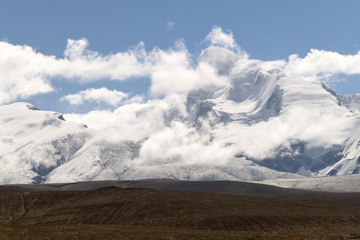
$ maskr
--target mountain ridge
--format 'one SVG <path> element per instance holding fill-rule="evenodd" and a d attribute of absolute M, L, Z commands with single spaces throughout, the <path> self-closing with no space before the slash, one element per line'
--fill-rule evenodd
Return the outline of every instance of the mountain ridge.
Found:
<path fill-rule="evenodd" d="M 83 124 L 65 121 L 66 117 L 59 113 L 39 110 L 29 103 L 16 103 L 0 106 L 0 163 L 2 167 L 0 178 L 1 184 L 22 183 L 37 183 L 109 180 L 129 180 L 149 178 L 169 178 L 185 180 L 215 180 L 260 181 L 283 178 L 298 178 L 356 174 L 360 172 L 360 131 L 358 127 L 360 123 L 360 94 L 343 96 L 339 95 L 322 83 L 303 79 L 293 76 L 278 68 L 266 70 L 256 62 L 223 48 L 211 47 L 204 51 L 195 70 L 200 69 L 204 66 L 211 67 L 217 74 L 222 83 L 206 85 L 192 90 L 184 96 L 168 96 L 161 100 L 151 101 L 138 105 L 132 114 L 138 118 L 137 125 L 142 137 L 132 140 L 123 139 L 121 132 L 102 131 L 88 128 Z M 141 125 L 145 122 L 156 130 L 146 129 Z"/>

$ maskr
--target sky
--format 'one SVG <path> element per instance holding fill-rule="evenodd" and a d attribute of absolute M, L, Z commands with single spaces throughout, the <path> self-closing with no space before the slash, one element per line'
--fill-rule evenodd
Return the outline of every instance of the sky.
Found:
<path fill-rule="evenodd" d="M 359 124 L 359 118 L 344 107 L 338 105 L 335 98 L 325 91 L 319 82 L 323 82 L 341 95 L 360 94 L 360 1 L 280 1 L 200 0 L 192 1 L 148 0 L 118 1 L 72 0 L 52 1 L 44 0 L 22 1 L 0 1 L 0 106 L 17 102 L 27 102 L 42 110 L 58 112 L 69 122 L 83 123 L 96 133 L 96 138 L 117 142 L 124 140 L 142 141 L 140 155 L 141 161 L 158 164 L 160 160 L 187 163 L 220 163 L 235 156 L 245 156 L 251 159 L 265 159 L 288 153 L 298 154 L 298 150 L 292 148 L 293 141 L 306 142 L 306 150 L 315 159 L 326 151 L 343 147 Z"/>
<path fill-rule="evenodd" d="M 23 101 L 31 103 L 40 109 L 60 112 L 65 114 L 75 113 L 82 114 L 104 110 L 114 111 L 120 106 L 135 103 L 142 103 L 154 99 L 161 99 L 170 94 L 189 91 L 202 82 L 197 82 L 193 70 L 202 52 L 211 45 L 224 47 L 252 59 L 278 66 L 298 76 L 324 82 L 341 95 L 360 93 L 360 29 L 359 1 L 215 1 L 211 0 L 183 1 L 48 1 L 43 0 L 23 1 L 15 1 L 0 2 L 0 104 L 7 104 L 19 101 Z"/>

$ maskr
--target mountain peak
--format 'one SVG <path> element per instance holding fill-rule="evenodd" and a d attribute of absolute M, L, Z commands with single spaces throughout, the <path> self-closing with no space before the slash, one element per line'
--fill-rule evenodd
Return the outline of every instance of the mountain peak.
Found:
<path fill-rule="evenodd" d="M 214 69 L 225 83 L 191 91 L 185 99 L 176 102 L 170 97 L 140 104 L 141 114 L 135 111 L 128 115 L 132 119 L 130 123 L 123 121 L 121 127 L 140 132 L 144 140 L 137 142 L 123 139 L 122 131 L 115 132 L 97 131 L 72 122 L 67 122 L 60 113 L 39 110 L 29 103 L 17 103 L 0 106 L 0 183 L 32 183 L 155 178 L 170 178 L 192 180 L 234 180 L 257 181 L 268 179 L 352 174 L 360 172 L 360 120 L 357 116 L 360 103 L 360 95 L 340 96 L 320 82 L 305 80 L 288 74 L 280 69 L 264 70 L 258 63 L 227 49 L 216 47 L 211 47 L 203 52 L 198 64 L 207 64 Z"/>

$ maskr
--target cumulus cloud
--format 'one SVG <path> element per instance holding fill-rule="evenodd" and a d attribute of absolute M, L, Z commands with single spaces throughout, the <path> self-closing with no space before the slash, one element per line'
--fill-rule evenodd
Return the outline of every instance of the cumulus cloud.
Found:
<path fill-rule="evenodd" d="M 301 58 L 296 54 L 289 56 L 289 60 L 284 69 L 295 75 L 300 76 L 318 78 L 324 78 L 328 75 L 343 74 L 349 75 L 354 74 L 360 74 L 360 51 L 354 55 L 342 55 L 336 52 L 327 51 L 323 50 L 311 49 L 309 53 L 303 58 Z"/>
<path fill-rule="evenodd" d="M 144 44 L 140 43 L 127 51 L 114 54 L 102 55 L 97 52 L 89 50 L 89 41 L 84 38 L 79 40 L 73 40 L 69 39 L 64 54 L 64 58 L 57 58 L 54 56 L 48 56 L 40 53 L 28 46 L 17 46 L 4 42 L 0 42 L 0 50 L 2 53 L 0 57 L 0 92 L 1 90 L 0 104 L 8 103 L 19 98 L 27 98 L 34 95 L 50 92 L 54 90 L 51 84 L 51 78 L 58 76 L 73 81 L 83 83 L 107 79 L 120 81 L 131 78 L 142 77 L 150 77 L 152 81 L 151 92 L 155 95 L 164 95 L 176 92 L 183 93 L 207 83 L 212 84 L 217 84 L 222 82 L 211 69 L 204 64 L 197 69 L 194 68 L 193 57 L 187 50 L 183 42 L 181 41 L 176 42 L 174 47 L 166 50 L 156 48 L 146 53 Z"/>
<path fill-rule="evenodd" d="M 141 62 L 146 54 L 142 43 L 126 52 L 103 56 L 87 49 L 88 43 L 85 38 L 80 40 L 68 40 L 68 44 L 64 54 L 65 58 L 59 59 L 54 56 L 47 56 L 37 52 L 32 48 L 28 46 L 17 46 L 4 42 L 0 42 L 0 49 L 1 53 L 0 60 L 0 104 L 8 103 L 19 98 L 25 99 L 31 96 L 50 92 L 54 90 L 51 84 L 51 77 L 60 76 L 68 79 L 83 82 L 88 82 L 106 78 L 114 80 L 123 80 L 132 77 L 144 76 L 148 74 L 147 65 Z"/>
<path fill-rule="evenodd" d="M 15 46 L 4 41 L 0 43 L 0 104 L 7 103 L 16 100 L 17 98 L 21 98 L 25 99 L 31 96 L 42 93 L 47 93 L 53 91 L 50 81 L 47 77 L 45 72 L 48 71 L 47 66 L 49 65 L 56 65 L 56 60 L 54 56 L 44 56 L 46 55 L 36 53 L 30 46 Z"/>
<path fill-rule="evenodd" d="M 102 102 L 112 106 L 116 106 L 120 105 L 121 102 L 129 97 L 129 93 L 124 93 L 120 91 L 115 90 L 108 90 L 108 89 L 104 87 L 102 88 L 96 89 L 92 88 L 81 91 L 75 94 L 70 94 L 61 98 L 60 100 L 63 101 L 67 101 L 72 105 L 80 105 L 87 101 L 94 101 L 99 103 Z"/>
<path fill-rule="evenodd" d="M 107 78 L 113 80 L 123 80 L 134 77 L 140 77 L 148 75 L 149 70 L 147 65 L 143 62 L 146 57 L 146 53 L 144 47 L 144 43 L 140 43 L 126 52 L 121 52 L 114 54 L 103 56 L 96 52 L 87 49 L 89 45 L 88 40 L 83 38 L 79 40 L 73 40 L 69 39 L 67 47 L 64 53 L 65 59 L 58 60 L 63 64 L 63 69 L 60 74 L 69 79 L 73 79 L 75 78 L 82 82 L 89 82 Z"/>
<path fill-rule="evenodd" d="M 163 95 L 175 93 L 186 93 L 192 90 L 206 87 L 212 85 L 224 85 L 226 81 L 223 77 L 218 76 L 214 69 L 205 62 L 198 64 L 197 68 L 193 68 L 193 64 L 191 56 L 188 52 L 183 42 L 180 41 L 176 43 L 176 49 L 170 49 L 166 51 L 161 50 L 153 51 L 149 54 L 150 61 L 154 63 L 150 75 L 152 83 L 150 91 L 154 95 Z"/>
<path fill-rule="evenodd" d="M 142 42 L 126 51 L 113 54 L 103 55 L 95 51 L 90 50 L 88 40 L 84 38 L 79 40 L 69 39 L 64 54 L 64 58 L 58 58 L 40 53 L 29 46 L 21 46 L 13 45 L 4 41 L 0 42 L 0 104 L 12 102 L 20 98 L 25 99 L 31 96 L 50 92 L 54 90 L 51 84 L 51 78 L 58 76 L 73 81 L 84 83 L 106 79 L 121 81 L 131 78 L 142 77 L 150 77 L 152 82 L 150 90 L 154 96 L 176 93 L 184 93 L 211 85 L 223 85 L 227 82 L 221 77 L 217 76 L 212 67 L 202 63 L 195 67 L 196 63 L 192 60 L 197 58 L 190 54 L 182 41 L 176 42 L 174 47 L 167 49 L 155 48 L 147 52 Z M 261 63 L 265 68 L 278 67 L 297 76 L 313 79 L 329 81 L 337 74 L 360 74 L 360 53 L 353 55 L 342 55 L 338 53 L 329 51 L 312 49 L 305 58 L 301 58 L 297 55 L 291 55 L 288 60 L 279 60 Z M 249 57 L 235 41 L 231 31 L 224 32 L 220 27 L 215 26 L 205 39 L 212 46 L 224 47 L 234 51 L 245 59 Z"/>
<path fill-rule="evenodd" d="M 211 32 L 206 36 L 205 41 L 208 41 L 210 44 L 210 46 L 217 46 L 229 49 L 237 52 L 242 55 L 247 56 L 246 52 L 241 49 L 241 48 L 236 42 L 231 31 L 227 29 L 227 32 L 223 32 L 221 28 L 217 26 L 214 26 Z"/>
<path fill-rule="evenodd" d="M 171 22 L 169 21 L 168 20 L 166 29 L 169 31 L 171 31 L 173 29 L 174 23 L 175 22 Z"/>
<path fill-rule="evenodd" d="M 280 68 L 293 75 L 301 77 L 310 80 L 315 80 L 325 82 L 337 82 L 338 80 L 337 75 L 342 74 L 347 75 L 360 74 L 360 50 L 357 54 L 351 55 L 343 55 L 336 52 L 328 51 L 323 50 L 311 49 L 309 53 L 303 58 L 299 57 L 299 55 L 295 54 L 289 56 L 288 61 L 284 60 L 266 61 L 258 61 L 258 63 L 266 69 L 270 69 L 276 67 Z"/>

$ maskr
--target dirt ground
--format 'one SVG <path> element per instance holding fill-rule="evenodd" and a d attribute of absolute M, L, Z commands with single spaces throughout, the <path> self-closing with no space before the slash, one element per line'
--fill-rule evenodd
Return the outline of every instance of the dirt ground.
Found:
<path fill-rule="evenodd" d="M 251 196 L 194 192 L 178 191 L 163 191 L 148 189 L 140 189 L 109 187 L 96 190 L 84 191 L 52 191 L 32 192 L 6 187 L 0 187 L 0 239 L 353 239 L 360 238 L 360 208 L 353 206 L 344 206 L 332 204 L 315 203 L 309 196 L 311 202 L 297 201 L 295 195 L 291 195 L 291 200 L 285 198 L 283 194 L 277 197 Z M 316 194 L 315 199 L 327 199 L 327 193 Z M 351 202 L 360 202 L 360 197 L 352 195 Z M 337 194 L 336 199 L 341 204 L 341 195 Z M 343 200 L 349 202 L 349 197 L 345 194 Z"/>
<path fill-rule="evenodd" d="M 162 239 L 166 240 L 205 239 L 267 239 L 315 239 L 332 239 L 336 240 L 341 239 L 358 239 L 360 235 L 360 231 L 353 229 L 342 229 L 343 232 L 334 231 L 330 232 L 317 231 L 317 229 L 296 231 L 265 232 L 247 231 L 219 231 L 177 228 L 147 227 L 122 226 L 116 225 L 93 225 L 39 226 L 17 225 L 0 225 L 0 240 L 7 239 L 21 239 L 25 240 L 42 239 L 52 239 L 56 240 L 71 239 L 81 239 L 85 240 L 90 239 L 118 239 L 122 240 L 133 239 Z"/>

